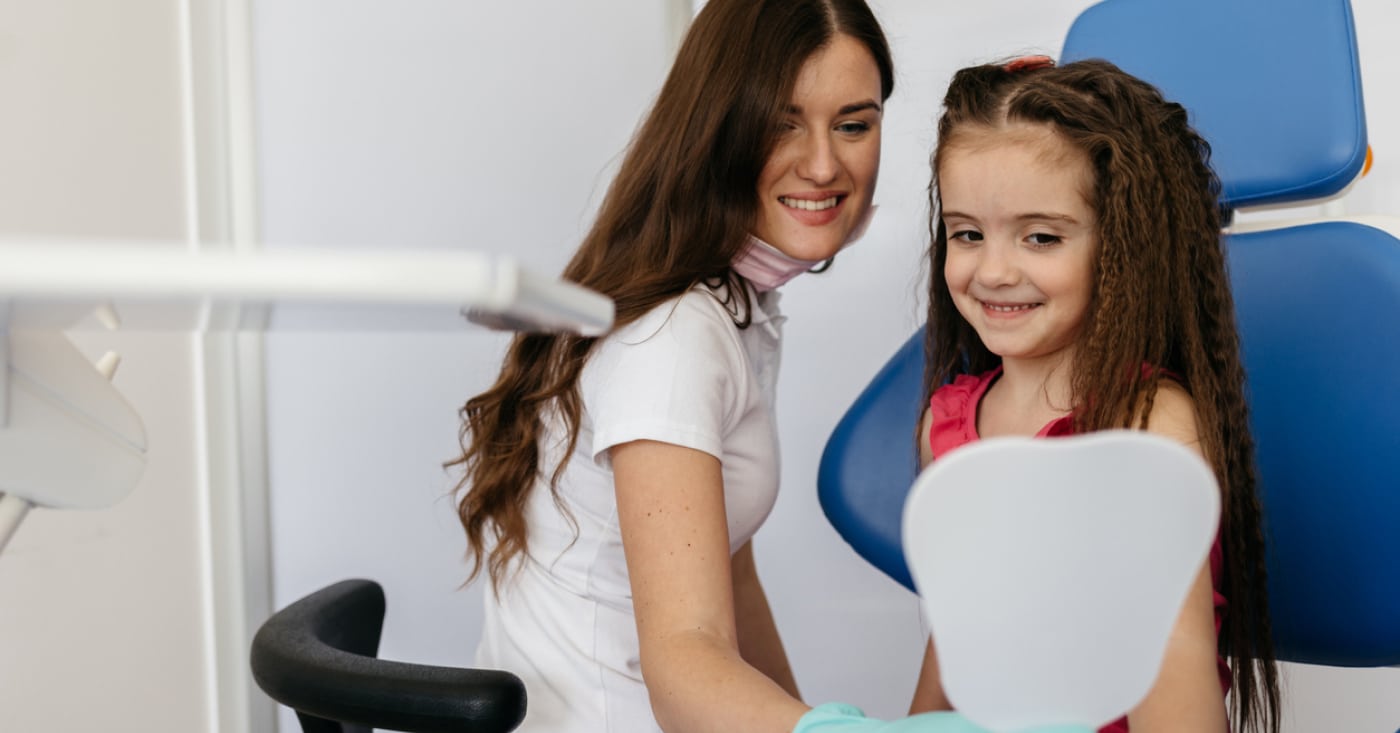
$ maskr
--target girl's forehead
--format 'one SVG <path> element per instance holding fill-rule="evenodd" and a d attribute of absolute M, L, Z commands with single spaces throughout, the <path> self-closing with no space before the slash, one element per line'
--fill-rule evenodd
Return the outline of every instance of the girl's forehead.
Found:
<path fill-rule="evenodd" d="M 940 197 L 946 205 L 950 197 L 958 198 L 958 207 L 967 205 L 964 194 L 975 196 L 991 193 L 996 200 L 1019 195 L 1041 200 L 1059 191 L 1073 192 L 1092 209 L 1095 174 L 1088 155 L 1052 125 L 1043 123 L 1016 122 L 996 126 L 970 125 L 958 130 L 941 146 L 937 174 Z"/>
<path fill-rule="evenodd" d="M 1088 157 L 1079 149 L 1051 123 L 1020 121 L 1006 121 L 996 125 L 965 124 L 953 129 L 949 138 L 942 146 L 944 154 L 983 152 L 995 148 L 1014 146 L 1036 150 L 1049 161 L 1058 163 Z"/>

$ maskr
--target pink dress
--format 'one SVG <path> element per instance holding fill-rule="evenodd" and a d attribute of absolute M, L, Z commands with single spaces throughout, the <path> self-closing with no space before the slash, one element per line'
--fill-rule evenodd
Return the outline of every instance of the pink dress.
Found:
<path fill-rule="evenodd" d="M 936 458 L 958 447 L 980 439 L 977 430 L 977 418 L 980 401 L 1002 370 L 998 367 L 979 376 L 959 375 L 951 383 L 936 390 L 930 401 L 931 421 L 929 440 L 932 455 Z M 1218 537 L 1209 552 L 1209 562 L 1214 595 L 1214 614 L 1217 637 L 1220 631 L 1226 600 L 1220 591 L 1223 568 L 1223 552 Z M 1037 432 L 1036 437 L 1061 437 L 1073 434 L 1072 416 L 1065 416 L 1051 421 Z M 1231 683 L 1230 670 L 1222 656 L 1216 663 L 1222 690 L 1228 693 Z M 1126 717 L 1100 729 L 1100 733 L 1128 733 L 1129 727 Z"/>

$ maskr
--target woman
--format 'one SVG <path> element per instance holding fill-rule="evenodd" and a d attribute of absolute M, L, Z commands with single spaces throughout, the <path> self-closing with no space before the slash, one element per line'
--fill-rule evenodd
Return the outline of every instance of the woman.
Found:
<path fill-rule="evenodd" d="M 750 540 L 773 506 L 779 484 L 773 401 L 782 321 L 774 288 L 828 260 L 863 230 L 878 172 L 883 104 L 893 89 L 892 63 L 881 29 L 863 0 L 710 0 L 694 21 L 655 105 L 634 140 L 591 228 L 563 276 L 615 299 L 616 327 L 604 338 L 522 333 L 515 338 L 495 386 L 464 405 L 459 509 L 475 574 L 484 568 L 492 582 L 478 664 L 512 671 L 524 679 L 530 701 L 523 731 L 791 731 L 806 712 L 756 572 Z M 863 718 L 849 711 L 827 709 L 822 720 Z"/>

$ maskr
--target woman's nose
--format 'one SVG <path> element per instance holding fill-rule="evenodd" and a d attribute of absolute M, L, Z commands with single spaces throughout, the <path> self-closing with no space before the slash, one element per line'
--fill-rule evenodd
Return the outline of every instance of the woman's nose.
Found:
<path fill-rule="evenodd" d="M 796 170 L 799 176 L 815 185 L 825 185 L 835 180 L 840 170 L 840 165 L 830 140 L 824 135 L 817 134 L 808 136 L 801 144 L 800 156 Z"/>

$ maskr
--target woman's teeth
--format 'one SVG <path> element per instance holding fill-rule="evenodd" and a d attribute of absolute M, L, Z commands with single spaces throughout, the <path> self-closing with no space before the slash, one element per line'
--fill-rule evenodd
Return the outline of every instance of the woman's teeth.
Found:
<path fill-rule="evenodd" d="M 828 198 L 820 200 L 809 200 L 785 197 L 779 197 L 780 203 L 791 208 L 809 211 L 819 211 L 831 208 L 837 205 L 839 201 L 839 196 L 833 196 Z"/>

